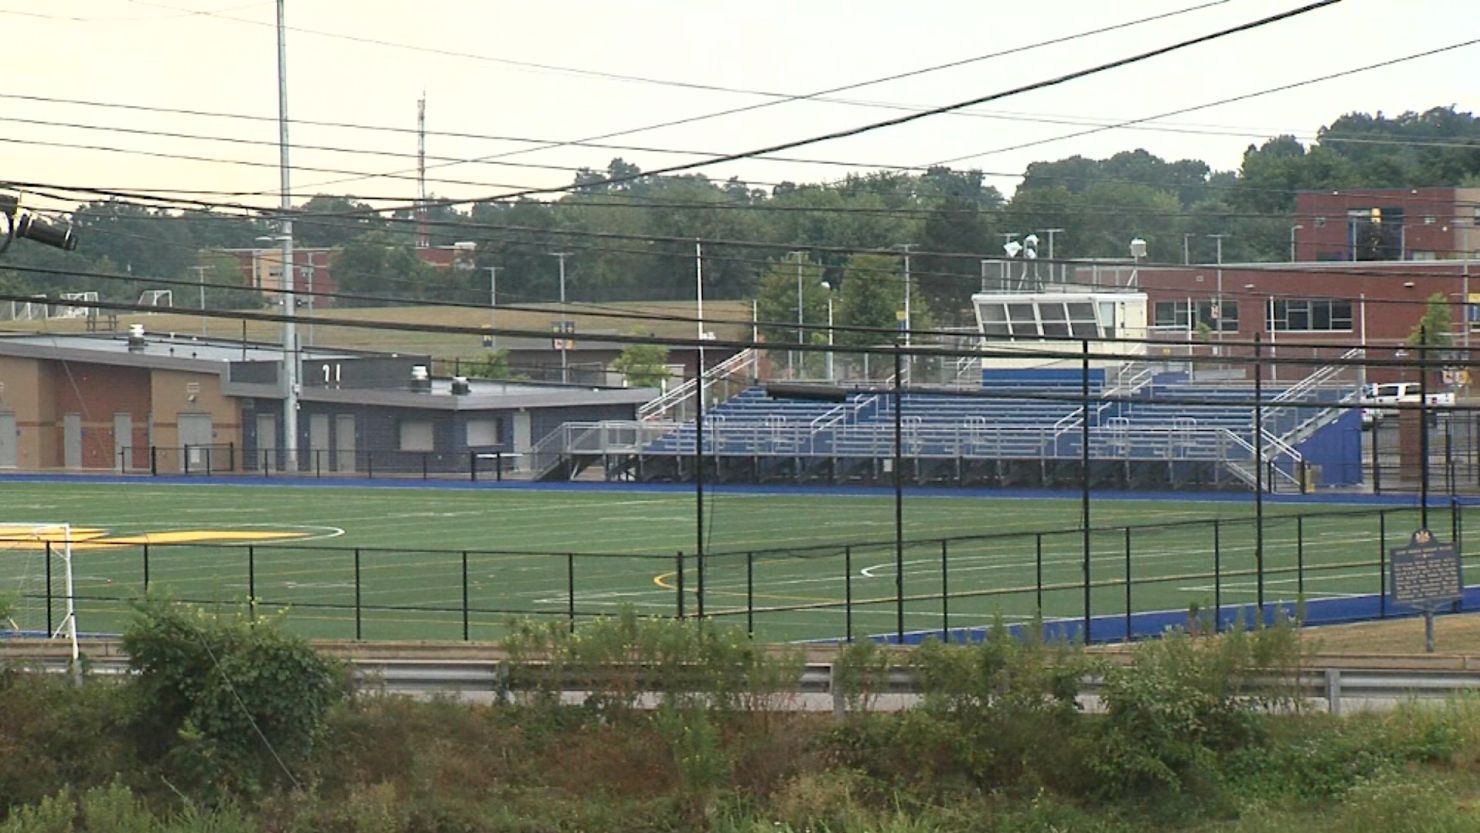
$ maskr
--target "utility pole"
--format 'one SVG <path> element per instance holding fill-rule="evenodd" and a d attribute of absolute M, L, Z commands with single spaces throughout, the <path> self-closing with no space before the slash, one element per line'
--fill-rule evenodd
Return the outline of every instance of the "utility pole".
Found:
<path fill-rule="evenodd" d="M 496 266 L 489 266 L 484 268 L 490 273 L 490 322 L 492 330 L 497 330 L 497 313 L 496 309 L 497 301 L 497 291 L 496 274 L 500 267 Z M 490 345 L 493 349 L 497 350 L 497 335 L 495 331 L 490 337 Z"/>
<path fill-rule="evenodd" d="M 565 260 L 572 253 L 566 252 L 551 252 L 550 255 L 558 258 L 559 268 L 559 301 L 561 317 L 560 326 L 560 350 L 561 376 L 562 385 L 568 383 L 568 357 L 567 352 L 569 331 L 568 326 L 566 302 L 566 275 Z"/>
<path fill-rule="evenodd" d="M 904 269 L 904 333 L 903 338 L 904 346 L 909 347 L 911 343 L 911 258 L 910 251 L 916 244 L 898 244 L 898 248 L 903 249 Z"/>
<path fill-rule="evenodd" d="M 1218 266 L 1216 277 L 1216 299 L 1214 307 L 1214 314 L 1216 322 L 1216 340 L 1220 342 L 1223 340 L 1223 299 L 1222 240 L 1230 235 L 1223 233 L 1206 235 L 1210 238 L 1215 240 L 1216 248 L 1216 262 Z"/>
<path fill-rule="evenodd" d="M 203 337 L 208 335 L 207 325 L 208 319 L 204 314 L 206 306 L 205 301 L 205 280 L 204 276 L 206 271 L 213 271 L 214 267 L 209 265 L 199 266 L 188 267 L 197 272 L 199 285 L 199 308 L 202 312 L 201 319 L 201 334 Z"/>
<path fill-rule="evenodd" d="M 297 472 L 297 438 L 299 395 L 299 364 L 295 321 L 296 303 L 293 245 L 293 230 L 290 179 L 287 88 L 285 0 L 276 0 L 278 69 L 281 217 L 283 326 L 282 333 L 284 403 L 284 467 L 291 472 Z"/>
<path fill-rule="evenodd" d="M 696 289 L 696 321 L 698 345 L 697 352 L 697 386 L 696 394 L 699 399 L 699 406 L 702 412 L 704 389 L 705 360 L 704 347 L 705 332 L 703 318 L 703 280 L 702 257 L 702 242 L 696 238 L 695 243 Z"/>

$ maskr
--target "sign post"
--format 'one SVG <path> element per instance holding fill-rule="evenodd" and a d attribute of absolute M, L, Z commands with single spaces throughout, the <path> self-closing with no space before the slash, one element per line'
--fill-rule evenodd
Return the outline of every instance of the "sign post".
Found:
<path fill-rule="evenodd" d="M 1434 636 L 1434 612 L 1461 599 L 1463 586 L 1460 561 L 1453 544 L 1438 541 L 1428 529 L 1421 528 L 1413 533 L 1408 546 L 1392 548 L 1389 552 L 1391 598 L 1394 603 L 1423 611 L 1425 621 L 1426 651 L 1432 653 L 1435 649 Z"/>

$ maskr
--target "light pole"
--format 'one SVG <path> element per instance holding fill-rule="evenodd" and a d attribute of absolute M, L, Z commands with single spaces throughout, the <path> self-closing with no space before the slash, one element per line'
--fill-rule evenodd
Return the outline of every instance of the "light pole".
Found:
<path fill-rule="evenodd" d="M 1222 309 L 1223 297 L 1222 240 L 1230 235 L 1223 233 L 1206 235 L 1210 238 L 1215 240 L 1216 248 L 1216 261 L 1218 266 L 1216 276 L 1216 298 L 1213 311 L 1217 326 L 1215 331 L 1216 339 L 1219 343 L 1223 340 Z"/>
<path fill-rule="evenodd" d="M 305 267 L 307 295 L 305 305 L 309 319 L 308 326 L 308 345 L 315 345 L 315 325 L 314 321 L 316 296 L 314 290 L 314 280 L 316 269 L 313 259 L 312 252 L 309 252 Z"/>
<path fill-rule="evenodd" d="M 1053 262 L 1054 258 L 1054 244 L 1055 234 L 1065 232 L 1064 228 L 1050 228 L 1042 230 L 1048 237 L 1048 257 L 1050 261 L 1050 276 L 1052 277 L 1054 266 Z"/>
<path fill-rule="evenodd" d="M 1147 255 L 1147 245 L 1143 238 L 1135 237 L 1130 241 L 1129 248 L 1130 253 L 1133 259 L 1133 271 L 1131 277 L 1127 282 L 1127 286 L 1136 286 L 1138 283 L 1139 260 Z"/>
<path fill-rule="evenodd" d="M 804 328 L 803 309 L 803 279 L 802 275 L 805 252 L 800 250 L 792 250 L 786 256 L 796 258 L 797 314 L 797 345 L 803 344 L 803 332 Z M 792 378 L 797 378 L 797 349 L 788 352 L 788 370 Z"/>
<path fill-rule="evenodd" d="M 1196 235 L 1192 233 L 1183 233 L 1184 243 L 1184 265 L 1190 265 L 1190 239 Z"/>
<path fill-rule="evenodd" d="M 1297 261 L 1296 232 L 1304 228 L 1303 224 L 1297 224 L 1290 227 L 1290 260 L 1292 263 Z"/>
<path fill-rule="evenodd" d="M 205 271 L 214 271 L 214 267 L 210 265 L 197 265 L 189 268 L 197 272 L 199 284 L 199 308 L 201 312 L 201 334 L 203 337 L 208 335 L 207 324 L 208 319 L 204 314 L 206 306 L 205 301 Z"/>
<path fill-rule="evenodd" d="M 903 252 L 904 278 L 904 329 L 903 340 L 906 347 L 911 345 L 911 286 L 912 282 L 911 275 L 911 256 L 910 251 L 914 244 L 907 243 L 897 245 Z"/>
<path fill-rule="evenodd" d="M 283 267 L 283 326 L 282 330 L 284 401 L 284 466 L 290 471 L 297 472 L 297 422 L 299 402 L 297 339 L 294 318 L 296 314 L 295 279 L 293 272 L 293 232 L 290 178 L 287 94 L 285 0 L 276 0 L 277 32 L 281 211 L 281 236 Z"/>
<path fill-rule="evenodd" d="M 550 255 L 558 259 L 559 267 L 559 302 L 561 315 L 560 328 L 560 350 L 561 376 L 562 384 L 568 383 L 568 357 L 567 352 L 569 339 L 567 337 L 569 333 L 566 306 L 566 279 L 565 260 L 571 254 L 568 252 L 551 252 Z"/>
<path fill-rule="evenodd" d="M 826 355 L 826 376 L 830 384 L 834 380 L 834 355 L 833 298 L 831 284 L 825 280 L 820 283 L 822 287 L 827 293 L 827 335 L 828 351 Z"/>
<path fill-rule="evenodd" d="M 496 276 L 499 266 L 489 266 L 484 268 L 490 273 L 490 321 L 491 329 L 495 331 L 490 337 L 489 346 L 496 351 L 497 348 L 497 313 L 496 309 L 497 299 L 497 289 Z"/>

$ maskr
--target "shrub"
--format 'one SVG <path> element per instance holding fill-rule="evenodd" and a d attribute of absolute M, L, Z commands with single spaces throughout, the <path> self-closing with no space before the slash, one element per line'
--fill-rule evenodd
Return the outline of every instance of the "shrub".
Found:
<path fill-rule="evenodd" d="M 249 619 L 239 613 L 212 615 L 155 598 L 141 602 L 122 639 L 135 674 L 130 680 L 134 701 L 132 724 L 144 757 L 160 763 L 176 786 L 215 797 L 225 790 L 252 793 L 267 785 L 296 780 L 292 770 L 304 762 L 322 734 L 328 709 L 347 692 L 347 677 L 340 666 L 322 657 L 302 639 L 285 633 L 274 619 Z"/>

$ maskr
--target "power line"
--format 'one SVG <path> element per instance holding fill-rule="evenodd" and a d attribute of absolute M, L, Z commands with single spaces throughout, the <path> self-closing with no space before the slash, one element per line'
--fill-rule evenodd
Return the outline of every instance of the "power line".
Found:
<path fill-rule="evenodd" d="M 932 165 L 945 165 L 986 156 L 1083 136 L 1163 118 L 1187 113 L 1285 91 L 1398 64 L 1458 49 L 1480 43 L 1480 39 L 1472 39 L 1391 59 L 1239 95 L 1163 112 L 1158 114 L 1126 120 L 1085 130 L 1012 145 L 938 161 Z M 1475 147 L 1466 143 L 1463 147 Z"/>
<path fill-rule="evenodd" d="M 919 120 L 1019 94 L 1055 87 L 1078 79 L 1138 63 L 1181 50 L 1284 21 L 1338 3 L 1342 0 L 1319 0 L 1304 6 L 1151 49 L 1056 76 L 950 104 L 875 122 L 708 159 L 666 166 L 643 174 L 608 178 L 596 184 L 618 184 L 657 174 L 669 174 L 796 148 L 858 135 Z M 553 188 L 539 188 L 494 195 L 486 199 L 509 198 L 544 193 L 558 193 L 570 191 L 582 186 L 570 185 Z M 453 200 L 441 199 L 433 203 L 450 206 L 478 202 L 478 199 Z"/>

